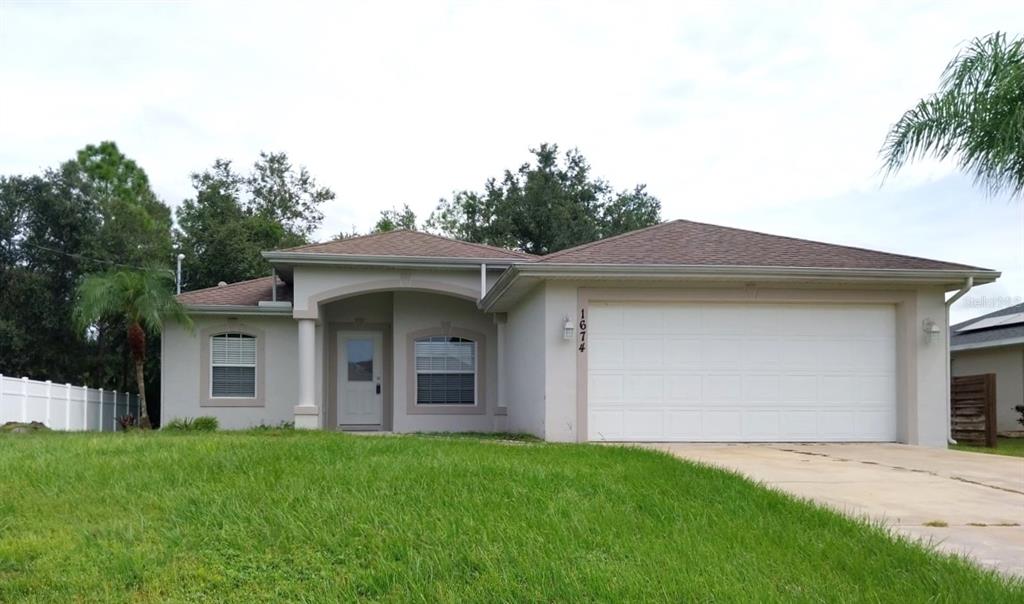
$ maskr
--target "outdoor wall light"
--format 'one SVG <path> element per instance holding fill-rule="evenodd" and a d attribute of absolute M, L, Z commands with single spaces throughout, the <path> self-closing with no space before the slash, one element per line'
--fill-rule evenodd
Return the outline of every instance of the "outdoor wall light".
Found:
<path fill-rule="evenodd" d="M 562 335 L 564 340 L 570 341 L 574 339 L 575 327 L 572 321 L 566 316 L 563 328 Z"/>
<path fill-rule="evenodd" d="M 933 319 L 927 318 L 922 321 L 922 329 L 925 334 L 929 340 L 933 337 L 938 335 L 942 332 L 939 326 Z"/>

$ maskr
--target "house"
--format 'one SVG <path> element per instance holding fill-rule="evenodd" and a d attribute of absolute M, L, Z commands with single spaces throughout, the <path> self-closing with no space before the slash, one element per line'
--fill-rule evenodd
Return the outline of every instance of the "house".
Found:
<path fill-rule="evenodd" d="M 411 231 L 396 231 L 264 253 L 276 275 L 180 294 L 196 322 L 194 333 L 169 323 L 162 339 L 162 417 L 213 415 L 228 429 L 292 421 L 300 428 L 395 431 L 510 431 L 530 433 L 552 441 L 890 441 L 942 447 L 947 443 L 946 293 L 997 279 L 1000 273 L 976 267 L 677 220 L 540 257 Z"/>
<path fill-rule="evenodd" d="M 951 370 L 953 376 L 996 374 L 996 417 L 997 431 L 1001 433 L 1023 431 L 1024 427 L 1018 420 L 1022 417 L 1014 408 L 1024 404 L 1024 302 L 955 325 L 950 329 L 951 353 Z"/>

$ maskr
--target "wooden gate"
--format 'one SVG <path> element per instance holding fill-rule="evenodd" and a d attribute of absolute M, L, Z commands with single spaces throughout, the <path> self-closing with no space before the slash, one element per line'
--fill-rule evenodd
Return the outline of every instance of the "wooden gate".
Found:
<path fill-rule="evenodd" d="M 981 375 L 952 377 L 951 392 L 952 436 L 958 443 L 990 447 L 996 447 L 996 374 L 985 374 Z"/>

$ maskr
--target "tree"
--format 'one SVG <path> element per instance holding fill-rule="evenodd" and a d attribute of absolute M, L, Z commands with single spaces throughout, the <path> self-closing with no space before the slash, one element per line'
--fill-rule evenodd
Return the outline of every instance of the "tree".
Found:
<path fill-rule="evenodd" d="M 168 319 L 177 321 L 191 328 L 192 322 L 174 295 L 172 274 L 167 270 L 152 268 L 144 270 L 115 270 L 88 276 L 77 289 L 74 311 L 75 326 L 81 331 L 89 329 L 100 321 L 109 320 L 120 322 L 127 326 L 126 336 L 134 365 L 134 372 L 140 400 L 140 427 L 150 428 L 146 397 L 144 369 L 147 344 L 147 332 L 158 333 L 163 320 Z"/>
<path fill-rule="evenodd" d="M 658 223 L 660 219 L 660 202 L 640 184 L 631 190 L 616 192 L 608 182 L 591 176 L 590 165 L 576 149 L 565 152 L 560 165 L 557 145 L 544 144 L 532 150 L 536 165 L 524 164 L 514 172 L 506 170 L 501 180 L 489 179 L 480 193 L 468 191 L 456 192 L 451 199 L 442 199 L 426 223 L 429 229 L 463 240 L 517 249 L 541 255 Z"/>
<path fill-rule="evenodd" d="M 384 210 L 380 212 L 380 217 L 373 229 L 373 233 L 387 232 L 400 229 L 409 230 L 416 230 L 416 218 L 415 213 L 411 210 L 407 204 L 403 204 L 403 209 L 392 208 L 391 210 Z"/>
<path fill-rule="evenodd" d="M 335 196 L 330 189 L 318 186 L 305 168 L 294 169 L 284 153 L 262 153 L 249 175 L 238 174 L 228 160 L 218 159 L 209 170 L 191 175 L 196 197 L 184 201 L 177 211 L 178 227 L 175 233 L 176 244 L 185 257 L 183 264 L 183 285 L 187 290 L 212 286 L 221 281 L 233 282 L 269 275 L 270 267 L 260 254 L 266 250 L 292 247 L 309 243 L 309 236 L 319 225 L 324 217 L 318 207 Z"/>
<path fill-rule="evenodd" d="M 889 132 L 882 150 L 886 174 L 892 174 L 911 161 L 929 155 L 940 158 L 955 157 L 961 169 L 973 175 L 975 182 L 985 187 L 991 195 L 1006 191 L 1015 197 L 1024 194 L 1024 38 L 1008 39 L 1005 33 L 999 32 L 974 40 L 949 63 L 942 74 L 939 90 L 906 112 Z"/>

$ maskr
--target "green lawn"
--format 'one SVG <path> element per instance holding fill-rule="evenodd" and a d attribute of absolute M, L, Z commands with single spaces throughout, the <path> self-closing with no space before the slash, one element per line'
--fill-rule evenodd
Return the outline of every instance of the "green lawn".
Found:
<path fill-rule="evenodd" d="M 964 445 L 956 445 L 951 448 L 962 451 L 977 452 L 1011 456 L 1024 457 L 1024 438 L 1001 438 L 997 438 L 997 447 L 993 448 Z"/>
<path fill-rule="evenodd" d="M 0 436 L 0 602 L 304 601 L 327 602 L 355 599 L 435 601 L 717 601 L 1022 602 L 1024 586 L 887 536 L 882 531 L 760 488 L 734 475 L 684 463 L 652 451 L 600 446 L 562 445 L 469 438 L 359 436 L 287 431 L 242 433 L 89 435 L 57 434 Z"/>

